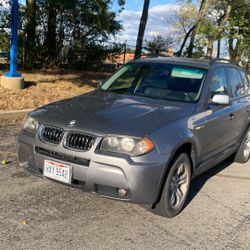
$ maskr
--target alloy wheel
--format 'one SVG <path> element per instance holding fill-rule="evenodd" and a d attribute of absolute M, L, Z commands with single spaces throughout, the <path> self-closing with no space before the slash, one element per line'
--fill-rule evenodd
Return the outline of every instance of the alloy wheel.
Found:
<path fill-rule="evenodd" d="M 247 161 L 249 159 L 250 155 L 250 131 L 248 131 L 246 136 L 244 148 L 244 157 Z"/>
<path fill-rule="evenodd" d="M 178 208 L 183 202 L 183 201 L 186 197 L 187 191 L 188 191 L 189 181 L 188 168 L 187 164 L 183 163 L 180 163 L 176 169 L 173 173 L 173 174 L 170 181 L 169 194 L 169 205 L 174 209 Z"/>

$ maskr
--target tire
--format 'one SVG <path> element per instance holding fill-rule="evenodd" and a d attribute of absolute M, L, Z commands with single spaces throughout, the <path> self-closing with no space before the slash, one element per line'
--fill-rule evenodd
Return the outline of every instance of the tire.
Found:
<path fill-rule="evenodd" d="M 183 153 L 176 157 L 170 168 L 169 172 L 166 178 L 162 193 L 159 202 L 154 206 L 153 211 L 154 213 L 164 217 L 170 218 L 174 217 L 180 213 L 184 207 L 188 194 L 190 186 L 191 178 L 191 165 L 190 160 L 187 154 Z"/>
<path fill-rule="evenodd" d="M 238 163 L 245 163 L 249 160 L 250 156 L 250 128 L 248 128 L 248 130 L 246 132 L 242 142 L 235 156 L 234 161 Z"/>

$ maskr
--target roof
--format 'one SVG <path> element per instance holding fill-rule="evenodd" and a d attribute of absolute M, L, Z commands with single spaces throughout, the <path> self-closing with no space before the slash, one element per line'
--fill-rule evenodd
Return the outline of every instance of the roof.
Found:
<path fill-rule="evenodd" d="M 224 59 L 216 59 L 212 60 L 202 59 L 189 58 L 177 57 L 148 57 L 140 59 L 139 59 L 134 62 L 140 62 L 159 63 L 166 63 L 171 64 L 182 65 L 200 68 L 207 69 L 209 69 L 210 68 L 212 64 L 219 64 L 237 66 L 233 64 L 232 64 Z"/>

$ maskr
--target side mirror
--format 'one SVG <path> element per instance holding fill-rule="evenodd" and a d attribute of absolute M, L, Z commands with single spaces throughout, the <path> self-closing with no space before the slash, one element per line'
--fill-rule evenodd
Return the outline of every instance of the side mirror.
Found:
<path fill-rule="evenodd" d="M 230 103 L 230 97 L 228 95 L 217 94 L 212 98 L 212 102 L 213 104 L 222 105 L 229 105 Z"/>

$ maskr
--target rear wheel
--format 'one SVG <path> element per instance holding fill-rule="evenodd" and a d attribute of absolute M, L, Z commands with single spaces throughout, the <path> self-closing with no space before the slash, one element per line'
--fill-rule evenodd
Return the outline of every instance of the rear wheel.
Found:
<path fill-rule="evenodd" d="M 189 191 L 191 178 L 191 164 L 188 155 L 183 153 L 176 158 L 171 166 L 170 170 L 167 176 L 161 196 L 159 203 L 157 203 L 153 209 L 153 212 L 161 216 L 171 218 L 175 216 L 180 213 L 184 206 Z"/>
<path fill-rule="evenodd" d="M 240 146 L 235 156 L 234 161 L 240 163 L 245 163 L 249 160 L 250 156 L 250 129 L 249 127 Z"/>

